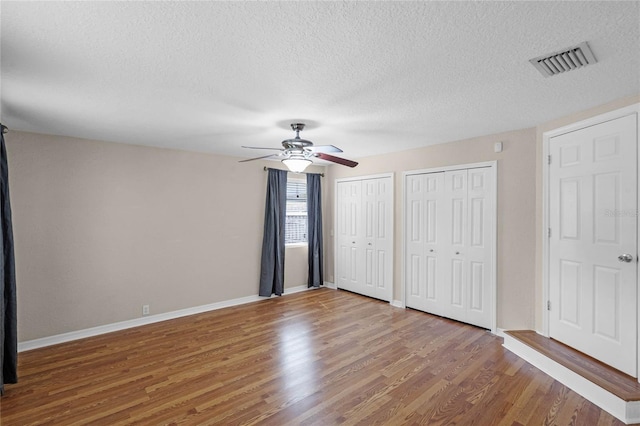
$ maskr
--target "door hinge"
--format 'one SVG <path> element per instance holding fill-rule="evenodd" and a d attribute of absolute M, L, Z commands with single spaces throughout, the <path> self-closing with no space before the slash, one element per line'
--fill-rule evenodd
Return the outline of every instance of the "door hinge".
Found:
<path fill-rule="evenodd" d="M 548 155 L 548 165 L 550 165 L 552 161 L 551 155 Z"/>
<path fill-rule="evenodd" d="M 551 228 L 548 228 L 548 238 L 551 238 L 552 233 Z"/>
<path fill-rule="evenodd" d="M 549 301 L 547 301 L 547 310 L 550 311 L 551 309 L 551 302 Z"/>

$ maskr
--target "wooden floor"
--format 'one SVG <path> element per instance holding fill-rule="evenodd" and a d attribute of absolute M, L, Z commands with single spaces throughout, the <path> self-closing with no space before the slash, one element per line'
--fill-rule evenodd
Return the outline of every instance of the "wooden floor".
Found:
<path fill-rule="evenodd" d="M 477 328 L 412 310 L 397 309 L 385 303 L 346 292 L 320 289 L 229 308 L 26 352 L 19 354 L 20 384 L 8 385 L 1 401 L 0 422 L 3 426 L 39 424 L 72 425 L 164 424 L 209 425 L 263 424 L 268 425 L 406 424 L 547 425 L 620 425 L 619 421 L 501 347 L 502 339 Z"/>
<path fill-rule="evenodd" d="M 640 401 L 640 384 L 636 379 L 613 368 L 578 351 L 552 339 L 546 338 L 531 330 L 524 330 L 520 331 L 507 331 L 506 333 L 560 364 L 620 398 L 625 401 Z"/>

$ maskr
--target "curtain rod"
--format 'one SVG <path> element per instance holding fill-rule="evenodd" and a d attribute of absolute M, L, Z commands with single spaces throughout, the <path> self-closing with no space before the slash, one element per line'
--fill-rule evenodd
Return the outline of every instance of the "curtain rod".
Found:
<path fill-rule="evenodd" d="M 310 173 L 302 172 L 297 174 L 318 174 L 322 177 L 326 176 L 323 174 L 325 173 Z M 269 168 L 265 166 L 264 167 L 264 171 L 267 171 Z M 275 169 L 278 170 L 284 170 L 282 169 Z"/>

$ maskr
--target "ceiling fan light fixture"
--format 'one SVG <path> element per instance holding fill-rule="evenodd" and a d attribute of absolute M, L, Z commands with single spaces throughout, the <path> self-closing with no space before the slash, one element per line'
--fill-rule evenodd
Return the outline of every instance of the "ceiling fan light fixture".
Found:
<path fill-rule="evenodd" d="M 300 173 L 304 171 L 312 162 L 311 160 L 304 158 L 295 158 L 291 157 L 293 158 L 283 159 L 281 162 L 292 172 L 296 173 Z"/>

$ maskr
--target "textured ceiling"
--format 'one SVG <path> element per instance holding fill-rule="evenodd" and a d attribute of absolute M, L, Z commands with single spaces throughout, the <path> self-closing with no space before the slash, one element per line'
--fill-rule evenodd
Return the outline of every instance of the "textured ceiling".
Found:
<path fill-rule="evenodd" d="M 248 157 L 265 153 L 241 149 L 241 145 L 280 147 L 280 141 L 293 136 L 288 123 L 301 120 L 309 124 L 301 136 L 317 143 L 341 146 L 346 158 L 355 158 L 534 126 L 545 121 L 640 92 L 640 2 L 184 2 L 1 2 L 1 118 L 11 129 Z M 527 60 L 588 40 L 598 64 L 545 79 Z"/>

